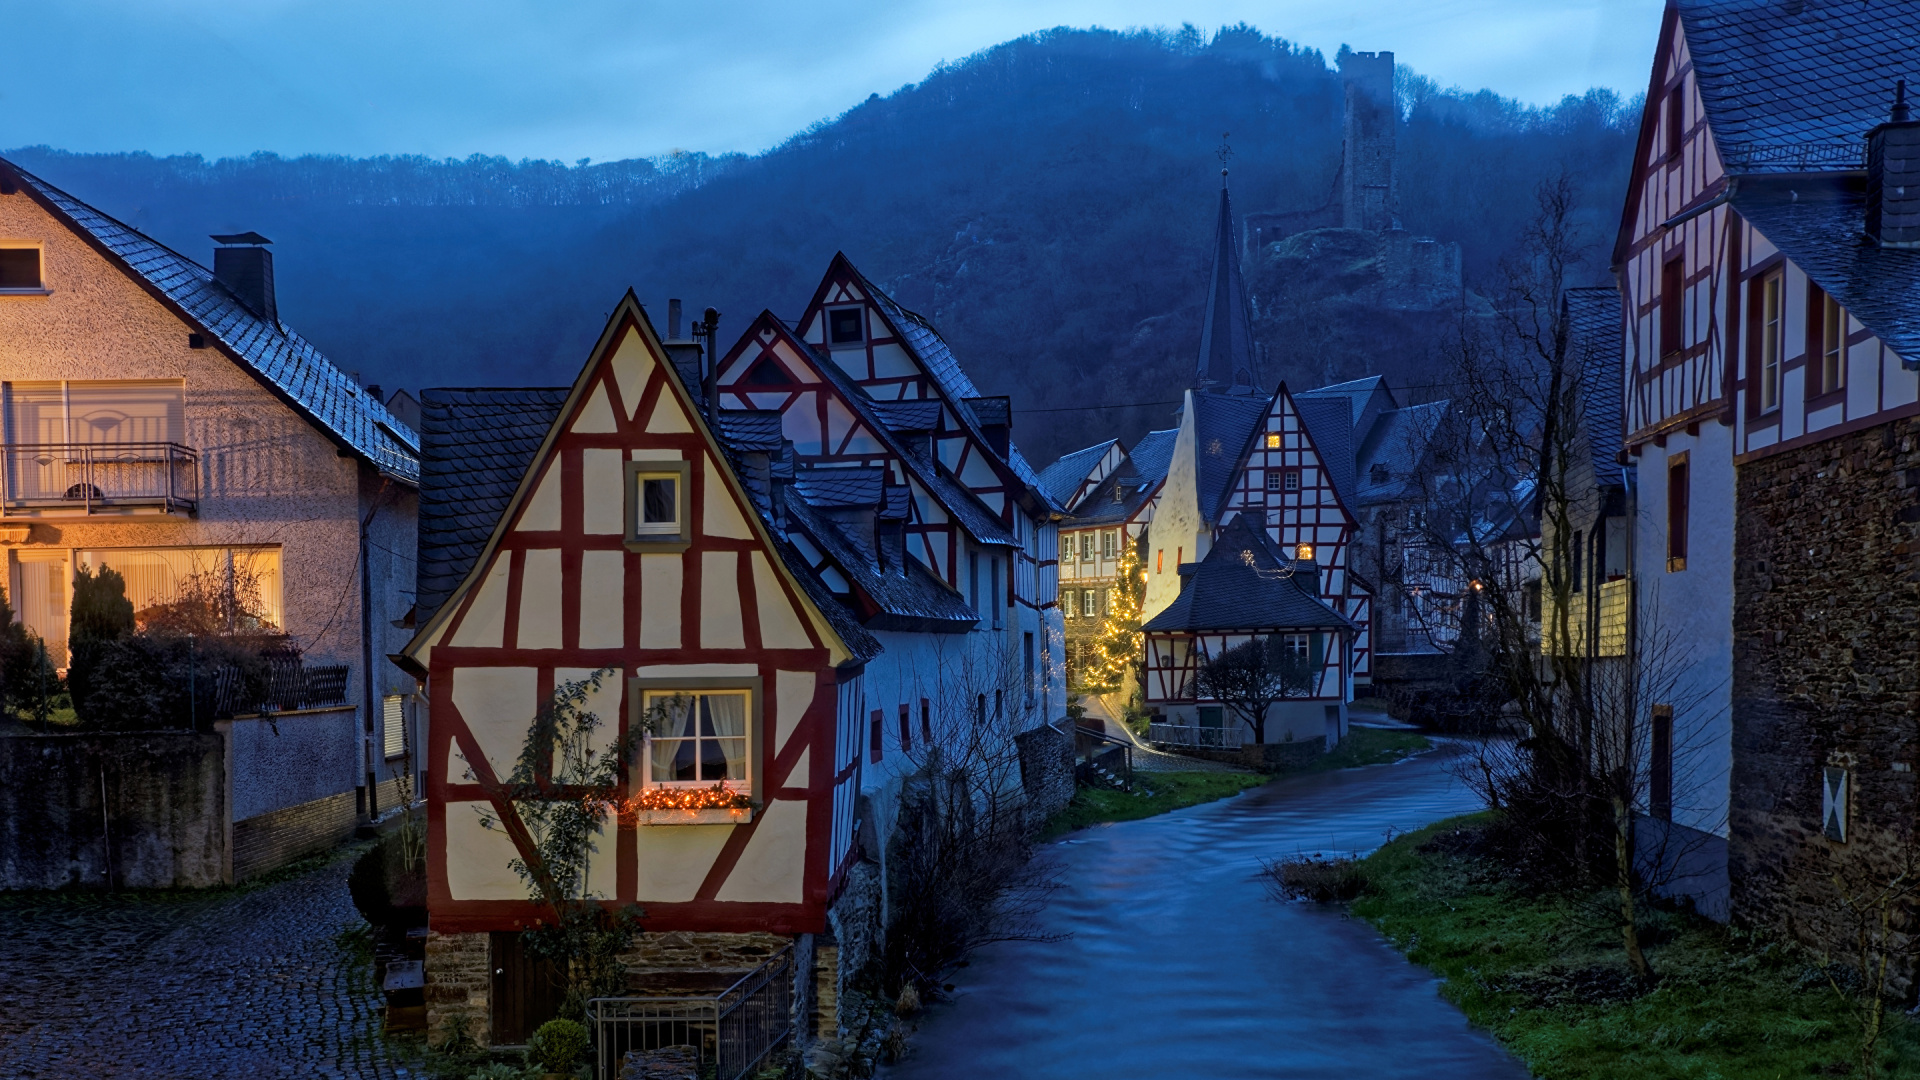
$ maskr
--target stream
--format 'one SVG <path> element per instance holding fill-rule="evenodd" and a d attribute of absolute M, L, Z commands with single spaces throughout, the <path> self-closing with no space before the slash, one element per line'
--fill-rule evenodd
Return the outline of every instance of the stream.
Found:
<path fill-rule="evenodd" d="M 920 1016 L 907 1059 L 880 1072 L 886 1080 L 1009 1078 L 1388 1078 L 1524 1080 L 1529 1072 L 1438 995 L 1438 980 L 1394 951 L 1369 925 L 1331 907 L 1274 901 L 1262 885 L 1261 860 L 1297 853 L 1365 853 L 1395 834 L 1480 807 L 1447 767 L 1462 747 L 1443 743 L 1440 749 L 1394 765 L 1288 778 L 1224 800 L 1148 819 L 1080 830 L 1053 845 L 1064 883 L 1039 919 L 1043 933 L 1071 935 L 1060 940 L 1004 942 L 988 946 L 952 976 L 955 990 Z"/>

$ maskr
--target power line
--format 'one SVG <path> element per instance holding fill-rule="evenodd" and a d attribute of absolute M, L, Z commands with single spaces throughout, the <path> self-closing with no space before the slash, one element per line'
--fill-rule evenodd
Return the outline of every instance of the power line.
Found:
<path fill-rule="evenodd" d="M 1112 403 L 1088 406 L 1033 408 L 1016 409 L 1019 415 L 1126 409 L 1176 405 L 1183 404 L 1183 398 L 1161 400 Z M 1390 385 L 1391 389 L 1403 392 L 1418 390 L 1431 390 L 1454 389 L 1468 384 L 1462 379 L 1421 383 L 1399 383 Z M 1300 391 L 1293 395 L 1297 397 L 1314 391 Z"/>

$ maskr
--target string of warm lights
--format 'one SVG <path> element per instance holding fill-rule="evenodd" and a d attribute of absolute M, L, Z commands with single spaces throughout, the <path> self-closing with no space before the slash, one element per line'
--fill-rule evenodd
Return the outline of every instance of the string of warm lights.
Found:
<path fill-rule="evenodd" d="M 627 800 L 630 811 L 668 810 L 743 809 L 751 807 L 751 801 L 745 793 L 735 790 L 724 780 L 709 788 L 647 787 Z"/>
<path fill-rule="evenodd" d="M 1121 557 L 1100 630 L 1092 645 L 1092 659 L 1085 669 L 1084 680 L 1091 687 L 1116 688 L 1123 684 L 1128 673 L 1138 661 L 1145 575 L 1136 546 L 1130 542 L 1123 545 Z"/>

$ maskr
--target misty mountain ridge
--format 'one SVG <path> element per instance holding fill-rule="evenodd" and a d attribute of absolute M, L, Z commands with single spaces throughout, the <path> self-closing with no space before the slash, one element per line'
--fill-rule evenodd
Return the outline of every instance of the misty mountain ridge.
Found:
<path fill-rule="evenodd" d="M 667 296 L 722 310 L 724 340 L 765 307 L 790 318 L 804 306 L 835 250 L 941 329 L 983 393 L 1012 395 L 1019 442 L 1036 462 L 1099 439 L 1166 426 L 1181 389 L 1191 384 L 1224 157 L 1237 213 L 1305 211 L 1326 204 L 1341 165 L 1342 84 L 1323 56 L 1240 25 L 1216 33 L 1056 29 L 1011 41 L 935 69 L 924 81 L 866 101 L 758 156 L 683 154 L 605 163 L 258 155 L 233 159 L 68 153 L 41 147 L 5 152 L 13 161 L 190 256 L 208 262 L 209 233 L 255 229 L 274 239 L 281 314 L 343 367 L 384 386 L 563 384 L 574 376 L 615 298 L 631 285 L 659 319 Z M 1448 91 L 1402 68 L 1396 71 L 1398 219 L 1412 233 L 1458 243 L 1466 281 L 1490 280 L 1532 213 L 1534 186 L 1563 169 L 1574 177 L 1594 254 L 1587 274 L 1604 281 L 1604 242 L 1614 227 L 1640 108 L 1603 89 L 1537 109 L 1485 92 Z M 1415 387 L 1434 382 L 1448 318 L 1397 316 L 1372 321 L 1367 305 L 1301 282 L 1301 244 L 1259 250 L 1246 270 L 1269 367 L 1263 381 L 1307 385 L 1381 371 Z M 1310 246 L 1338 250 L 1364 288 L 1369 262 L 1350 238 Z"/>

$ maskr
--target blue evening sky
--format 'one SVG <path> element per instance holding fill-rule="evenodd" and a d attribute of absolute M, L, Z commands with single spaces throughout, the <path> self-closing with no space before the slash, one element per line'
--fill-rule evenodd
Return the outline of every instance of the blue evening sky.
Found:
<path fill-rule="evenodd" d="M 1644 89 L 1663 3 L 1659 0 L 980 0 L 970 3 L 747 0 L 666 3 L 641 0 L 0 0 L 9 75 L 0 82 L 0 147 L 45 144 L 70 150 L 238 155 L 254 151 L 463 156 L 474 152 L 569 160 L 646 156 L 674 150 L 762 151 L 809 124 L 924 77 L 934 65 L 1049 26 L 1218 26 L 1245 21 L 1268 33 L 1333 54 L 1343 42 L 1361 50 L 1385 49 L 1434 80 L 1544 104 L 1599 84 L 1629 97 Z"/>

